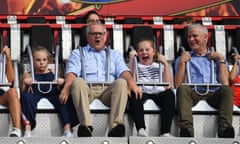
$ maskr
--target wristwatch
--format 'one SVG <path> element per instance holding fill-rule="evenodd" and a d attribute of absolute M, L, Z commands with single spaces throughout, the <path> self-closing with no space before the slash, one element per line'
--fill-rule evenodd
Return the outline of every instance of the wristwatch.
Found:
<path fill-rule="evenodd" d="M 217 62 L 220 64 L 226 64 L 226 61 L 224 60 L 222 60 Z"/>

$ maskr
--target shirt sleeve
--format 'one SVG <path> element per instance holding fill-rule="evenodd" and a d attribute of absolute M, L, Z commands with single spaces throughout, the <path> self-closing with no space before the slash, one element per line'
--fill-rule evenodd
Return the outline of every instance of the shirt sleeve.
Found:
<path fill-rule="evenodd" d="M 129 67 L 128 69 L 127 65 L 124 60 L 123 56 L 120 51 L 116 50 L 113 50 L 112 53 L 112 58 L 114 59 L 114 63 L 115 67 L 114 65 L 116 72 L 115 70 L 115 74 L 116 78 L 119 78 L 121 74 L 125 71 L 129 71 L 130 73 Z"/>
<path fill-rule="evenodd" d="M 73 50 L 67 62 L 66 69 L 65 77 L 68 73 L 73 73 L 77 75 L 78 76 L 82 75 L 81 74 L 81 58 L 80 54 L 79 49 L 74 49 L 76 50 Z"/>

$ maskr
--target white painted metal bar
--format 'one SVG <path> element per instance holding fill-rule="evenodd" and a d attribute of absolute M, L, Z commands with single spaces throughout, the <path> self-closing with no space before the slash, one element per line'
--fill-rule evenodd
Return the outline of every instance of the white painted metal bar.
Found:
<path fill-rule="evenodd" d="M 72 48 L 72 36 L 71 25 L 69 24 L 63 24 L 62 27 L 62 56 L 63 60 L 67 60 L 69 58 Z"/>
<path fill-rule="evenodd" d="M 65 20 L 65 16 L 56 16 L 56 23 L 59 24 L 65 24 L 66 23 Z"/>
<path fill-rule="evenodd" d="M 227 51 L 226 46 L 226 37 L 225 32 L 224 25 L 214 25 L 215 33 L 215 43 L 216 51 L 220 52 L 225 58 L 227 52 L 225 51 Z"/>
<path fill-rule="evenodd" d="M 113 45 L 114 49 L 115 49 L 119 50 L 123 55 L 124 53 L 124 49 L 123 30 L 122 25 L 113 25 Z"/>
<path fill-rule="evenodd" d="M 175 60 L 174 55 L 174 34 L 173 25 L 164 25 L 164 47 L 165 55 L 168 61 L 173 61 Z"/>
<path fill-rule="evenodd" d="M 157 25 L 162 25 L 163 23 L 163 17 L 159 16 L 154 16 L 153 19 L 153 23 Z"/>
<path fill-rule="evenodd" d="M 11 59 L 14 61 L 18 61 L 18 62 L 20 61 L 21 53 L 21 39 L 20 24 L 11 24 L 10 27 L 11 27 L 10 32 L 10 36 L 11 42 L 10 40 L 11 52 Z"/>
<path fill-rule="evenodd" d="M 202 17 L 202 24 L 205 25 L 212 25 L 212 18 L 210 17 Z"/>

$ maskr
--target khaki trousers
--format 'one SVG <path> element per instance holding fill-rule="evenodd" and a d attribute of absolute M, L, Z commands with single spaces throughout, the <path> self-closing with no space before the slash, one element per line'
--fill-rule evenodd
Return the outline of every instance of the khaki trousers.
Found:
<path fill-rule="evenodd" d="M 93 100 L 97 98 L 101 100 L 104 104 L 110 107 L 110 128 L 112 128 L 118 124 L 123 122 L 123 118 L 127 102 L 128 96 L 127 92 L 128 92 L 127 82 L 123 79 L 118 79 L 113 82 L 110 86 L 106 87 L 106 85 L 103 89 L 102 85 L 94 85 L 90 88 L 86 82 L 82 78 L 78 78 L 73 81 L 73 83 L 71 89 L 71 93 L 74 105 L 76 109 L 79 121 L 81 125 L 92 126 L 91 114 L 90 113 L 89 105 Z"/>
<path fill-rule="evenodd" d="M 214 92 L 210 92 L 207 94 L 203 96 L 199 95 L 188 86 L 183 85 L 177 88 L 177 108 L 179 115 L 179 124 L 180 128 L 187 128 L 191 134 L 192 133 L 194 135 L 193 123 L 192 110 L 192 106 L 196 105 L 200 100 L 206 100 L 208 104 L 217 109 L 218 109 L 219 118 L 218 121 L 218 132 L 220 129 L 220 131 L 227 127 L 232 126 L 232 122 L 233 104 L 233 92 L 230 86 L 221 86 L 218 90 Z"/>

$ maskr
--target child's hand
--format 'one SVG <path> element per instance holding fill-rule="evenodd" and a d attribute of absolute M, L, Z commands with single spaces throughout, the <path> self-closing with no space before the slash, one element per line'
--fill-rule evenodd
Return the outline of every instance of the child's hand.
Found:
<path fill-rule="evenodd" d="M 163 64 L 166 64 L 167 62 L 167 60 L 165 56 L 161 54 L 159 54 L 158 57 L 157 61 Z"/>
<path fill-rule="evenodd" d="M 9 46 L 4 46 L 2 49 L 2 53 L 6 54 L 6 57 L 9 58 L 10 56 L 10 48 L 7 47 Z"/>
<path fill-rule="evenodd" d="M 135 58 L 136 55 L 137 57 L 137 53 L 136 50 L 131 50 L 133 51 L 130 51 L 129 55 L 129 59 L 131 59 L 131 60 Z"/>
<path fill-rule="evenodd" d="M 57 81 L 58 86 L 59 85 L 63 85 L 65 80 L 62 78 L 58 78 Z"/>
<path fill-rule="evenodd" d="M 32 85 L 32 78 L 25 78 L 24 81 L 25 84 L 28 85 Z"/>

